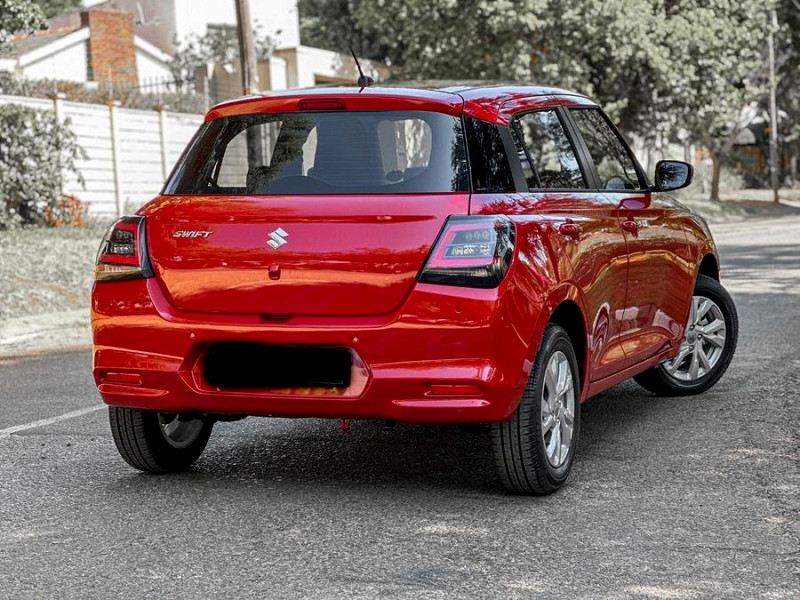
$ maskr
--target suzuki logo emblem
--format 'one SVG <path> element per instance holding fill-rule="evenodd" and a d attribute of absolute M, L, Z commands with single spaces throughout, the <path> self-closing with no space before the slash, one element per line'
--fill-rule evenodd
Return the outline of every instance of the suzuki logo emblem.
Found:
<path fill-rule="evenodd" d="M 274 231 L 269 234 L 271 239 L 266 242 L 271 248 L 275 250 L 284 245 L 288 243 L 286 239 L 284 239 L 290 235 L 286 231 L 279 227 Z"/>

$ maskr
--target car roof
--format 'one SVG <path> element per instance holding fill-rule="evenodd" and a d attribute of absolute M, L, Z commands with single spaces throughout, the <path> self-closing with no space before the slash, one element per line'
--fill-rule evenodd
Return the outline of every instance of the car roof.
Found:
<path fill-rule="evenodd" d="M 384 108 L 433 110 L 455 115 L 465 114 L 491 120 L 493 115 L 499 115 L 500 107 L 507 103 L 515 103 L 524 98 L 566 96 L 573 97 L 578 103 L 591 103 L 586 97 L 575 92 L 551 87 L 524 85 L 517 83 L 458 82 L 433 80 L 427 81 L 401 82 L 375 85 L 368 87 L 321 86 L 310 88 L 262 92 L 216 104 L 209 112 L 205 120 L 212 120 L 220 117 L 258 112 L 291 111 L 298 110 L 300 100 L 331 99 L 341 99 L 349 108 L 374 109 Z"/>

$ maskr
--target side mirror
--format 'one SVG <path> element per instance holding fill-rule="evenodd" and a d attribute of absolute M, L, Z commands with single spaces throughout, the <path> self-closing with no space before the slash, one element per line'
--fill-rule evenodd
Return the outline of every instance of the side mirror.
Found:
<path fill-rule="evenodd" d="M 655 187 L 657 191 L 671 191 L 683 188 L 687 186 L 691 183 L 693 175 L 693 167 L 689 164 L 682 161 L 668 160 L 662 160 L 657 163 L 655 169 Z"/>

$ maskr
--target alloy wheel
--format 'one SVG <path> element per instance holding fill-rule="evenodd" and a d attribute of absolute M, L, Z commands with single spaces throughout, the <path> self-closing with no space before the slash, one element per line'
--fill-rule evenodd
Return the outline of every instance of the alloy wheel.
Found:
<path fill-rule="evenodd" d="M 719 362 L 723 355 L 727 334 L 727 328 L 722 310 L 714 300 L 704 296 L 693 296 L 690 313 L 684 336 L 679 353 L 675 358 L 663 363 L 663 367 L 667 374 L 677 380 L 684 382 L 693 382 L 707 375 Z"/>
<path fill-rule="evenodd" d="M 574 378 L 570 364 L 565 354 L 560 351 L 556 351 L 550 356 L 545 373 L 541 402 L 541 430 L 547 459 L 552 467 L 558 468 L 564 465 L 568 460 L 575 423 L 575 399 Z"/>

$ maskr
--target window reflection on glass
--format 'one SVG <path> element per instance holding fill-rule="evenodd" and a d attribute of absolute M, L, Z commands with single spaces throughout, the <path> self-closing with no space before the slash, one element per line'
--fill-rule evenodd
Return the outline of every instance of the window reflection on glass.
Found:
<path fill-rule="evenodd" d="M 532 167 L 538 177 L 538 183 L 534 177 L 527 182 L 532 189 L 539 187 L 546 189 L 582 189 L 586 187 L 582 173 L 571 144 L 555 109 L 525 114 L 516 121 L 522 133 L 525 146 L 532 162 Z"/>
<path fill-rule="evenodd" d="M 640 184 L 632 157 L 619 138 L 597 109 L 572 109 L 571 114 L 577 125 L 585 141 L 594 163 L 599 176 L 602 189 L 640 189 Z"/>

